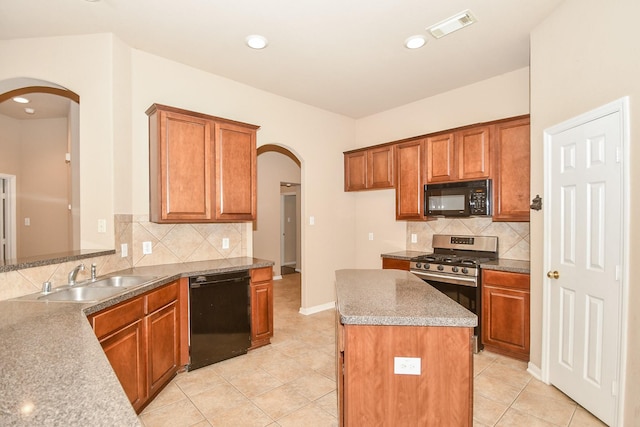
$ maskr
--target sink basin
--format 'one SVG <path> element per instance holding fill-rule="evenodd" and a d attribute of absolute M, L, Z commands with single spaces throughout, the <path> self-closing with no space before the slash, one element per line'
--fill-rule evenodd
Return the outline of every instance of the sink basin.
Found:
<path fill-rule="evenodd" d="M 38 300 L 51 301 L 70 301 L 83 302 L 98 301 L 104 299 L 122 292 L 122 289 L 111 287 L 92 287 L 83 286 L 79 287 L 70 288 L 44 295 L 38 297 Z"/>
<path fill-rule="evenodd" d="M 86 285 L 87 286 L 93 288 L 124 288 L 135 287 L 151 281 L 157 277 L 151 276 L 113 276 L 100 279 Z"/>

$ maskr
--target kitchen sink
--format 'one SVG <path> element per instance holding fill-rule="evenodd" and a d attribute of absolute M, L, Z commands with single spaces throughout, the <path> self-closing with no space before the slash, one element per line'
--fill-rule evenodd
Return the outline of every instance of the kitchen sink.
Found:
<path fill-rule="evenodd" d="M 135 287 L 151 281 L 157 278 L 154 276 L 113 276 L 109 277 L 103 278 L 87 284 L 85 286 L 93 288 L 124 288 Z"/>
<path fill-rule="evenodd" d="M 36 299 L 46 301 L 66 301 L 85 302 L 98 301 L 115 295 L 122 292 L 122 289 L 111 287 L 100 287 L 78 286 L 54 292 L 40 296 Z"/>

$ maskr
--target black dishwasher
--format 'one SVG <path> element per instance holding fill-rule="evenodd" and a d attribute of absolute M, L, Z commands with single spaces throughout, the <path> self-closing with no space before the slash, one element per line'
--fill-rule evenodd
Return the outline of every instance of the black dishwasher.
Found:
<path fill-rule="evenodd" d="M 207 275 L 194 276 L 189 278 L 190 360 L 187 370 L 192 370 L 246 353 L 250 345 L 250 308 L 249 291 L 250 277 L 249 272 L 245 271 Z"/>

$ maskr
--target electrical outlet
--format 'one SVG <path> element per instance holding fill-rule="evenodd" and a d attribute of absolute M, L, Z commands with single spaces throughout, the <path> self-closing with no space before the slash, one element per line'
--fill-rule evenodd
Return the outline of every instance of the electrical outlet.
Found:
<path fill-rule="evenodd" d="M 405 375 L 421 375 L 421 358 L 401 357 L 394 357 L 394 374 Z"/>
<path fill-rule="evenodd" d="M 24 225 L 26 226 L 30 226 L 30 219 L 29 217 L 25 217 L 24 220 Z"/>
<path fill-rule="evenodd" d="M 314 225 L 315 223 L 315 218 L 314 216 L 310 216 L 309 219 L 309 225 Z"/>
<path fill-rule="evenodd" d="M 152 254 L 152 242 L 148 241 L 144 241 L 142 245 L 143 245 L 143 254 Z"/>
<path fill-rule="evenodd" d="M 223 238 L 222 241 L 222 249 L 229 249 L 229 238 Z"/>
<path fill-rule="evenodd" d="M 417 234 L 413 233 L 411 235 L 411 243 L 417 243 Z"/>
<path fill-rule="evenodd" d="M 368 235 L 368 239 L 371 241 L 375 240 L 374 239 L 373 231 L 372 233 L 371 231 Z"/>
<path fill-rule="evenodd" d="M 126 243 L 122 243 L 121 246 L 121 257 L 127 257 L 128 255 L 128 244 Z"/>
<path fill-rule="evenodd" d="M 101 233 L 106 233 L 106 220 L 104 219 L 99 219 L 98 222 L 98 232 Z"/>

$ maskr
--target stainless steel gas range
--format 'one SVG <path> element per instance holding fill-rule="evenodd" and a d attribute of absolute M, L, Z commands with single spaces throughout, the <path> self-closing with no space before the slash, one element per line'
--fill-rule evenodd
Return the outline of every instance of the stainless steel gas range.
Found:
<path fill-rule="evenodd" d="M 476 353 L 483 348 L 480 340 L 481 334 L 481 275 L 480 264 L 498 259 L 498 237 L 492 236 L 442 235 L 433 235 L 433 253 L 413 258 L 410 263 L 410 271 L 478 316 L 478 325 L 474 330 L 474 349 Z"/>

